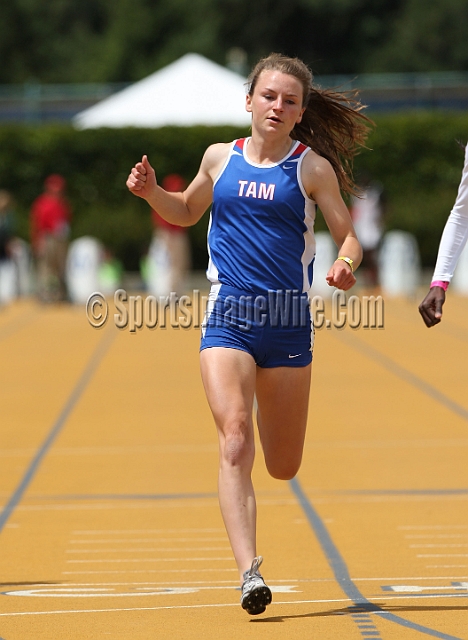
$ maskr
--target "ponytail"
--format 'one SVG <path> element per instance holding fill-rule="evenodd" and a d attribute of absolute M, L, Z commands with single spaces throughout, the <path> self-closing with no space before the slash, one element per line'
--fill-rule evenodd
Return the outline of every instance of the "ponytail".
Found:
<path fill-rule="evenodd" d="M 356 194 L 360 191 L 353 178 L 352 170 L 354 157 L 359 153 L 360 147 L 365 147 L 365 142 L 373 122 L 361 112 L 366 107 L 358 101 L 356 91 L 339 93 L 329 89 L 323 89 L 310 85 L 306 108 L 300 123 L 296 124 L 291 134 L 292 138 L 299 140 L 327 159 L 331 164 L 337 176 L 340 187 L 347 195 Z"/>
<path fill-rule="evenodd" d="M 349 195 L 357 194 L 361 191 L 356 184 L 352 172 L 353 159 L 359 152 L 359 147 L 364 147 L 369 130 L 375 123 L 362 113 L 365 106 L 359 102 L 356 90 L 339 93 L 333 90 L 320 88 L 314 85 L 312 72 L 299 58 L 291 58 L 275 52 L 257 62 L 248 79 L 248 93 L 252 96 L 260 73 L 265 70 L 274 70 L 293 76 L 302 83 L 305 110 L 300 123 L 296 124 L 290 135 L 311 148 L 330 162 L 336 174 L 341 190 Z"/>

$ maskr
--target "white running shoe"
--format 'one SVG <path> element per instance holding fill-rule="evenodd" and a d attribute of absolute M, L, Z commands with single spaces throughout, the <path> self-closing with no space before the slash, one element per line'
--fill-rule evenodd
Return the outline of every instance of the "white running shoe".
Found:
<path fill-rule="evenodd" d="M 250 569 L 243 574 L 243 580 L 241 602 L 241 607 L 251 615 L 257 615 L 263 613 L 272 600 L 272 595 L 271 591 L 265 583 L 259 571 L 259 568 L 263 561 L 262 557 L 258 555 L 253 561 Z"/>

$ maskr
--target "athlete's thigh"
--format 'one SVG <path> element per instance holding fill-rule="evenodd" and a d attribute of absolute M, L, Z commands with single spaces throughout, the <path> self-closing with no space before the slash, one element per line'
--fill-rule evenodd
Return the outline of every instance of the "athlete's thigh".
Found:
<path fill-rule="evenodd" d="M 289 456 L 292 460 L 301 459 L 306 429 L 308 411 L 311 375 L 311 364 L 304 367 L 257 368 L 256 394 L 258 405 L 258 428 L 266 460 Z"/>
<path fill-rule="evenodd" d="M 234 429 L 245 424 L 250 430 L 252 426 L 252 411 L 256 377 L 256 367 L 253 357 L 243 350 L 223 347 L 210 347 L 202 350 L 200 354 L 200 363 L 202 379 L 208 401 L 218 429 L 224 433 L 226 429 Z"/>

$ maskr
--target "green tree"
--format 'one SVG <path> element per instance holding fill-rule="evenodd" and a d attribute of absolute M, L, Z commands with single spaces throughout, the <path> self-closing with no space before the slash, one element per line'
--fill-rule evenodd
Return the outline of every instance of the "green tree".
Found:
<path fill-rule="evenodd" d="M 388 26 L 403 0 L 290 0 L 286 3 L 278 0 L 257 0 L 254 4 L 243 0 L 220 0 L 225 12 L 231 18 L 223 22 L 223 40 L 233 46 L 240 46 L 248 52 L 250 64 L 271 51 L 279 51 L 288 55 L 297 55 L 308 63 L 315 72 L 322 74 L 343 74 L 359 72 L 367 55 L 388 36 Z"/>
<path fill-rule="evenodd" d="M 226 54 L 234 46 L 246 51 L 248 67 L 273 50 L 303 58 L 317 74 L 356 74 L 365 72 L 459 70 L 468 70 L 468 14 L 465 0 L 306 0 L 182 0 L 51 0 L 12 0 L 0 4 L 0 83 L 22 83 L 33 80 L 45 83 L 80 82 L 132 82 L 142 78 L 189 52 L 199 53 L 221 64 L 226 64 Z"/>
<path fill-rule="evenodd" d="M 393 70 L 411 72 L 468 70 L 468 8 L 465 0 L 428 0 L 424 2 L 420 0 L 408 0 L 404 5 L 392 24 L 391 35 L 383 45 L 375 50 L 375 54 L 363 61 L 363 71 L 389 71 Z"/>
<path fill-rule="evenodd" d="M 82 0 L 75 2 L 68 0 L 53 0 L 46 2 L 35 0 L 16 0 L 2 3 L 0 7 L 0 55 L 2 62 L 0 70 L 0 82 L 26 82 L 32 80 L 45 82 L 79 81 L 79 69 L 98 53 L 101 34 L 105 27 L 105 16 L 103 0 Z"/>
<path fill-rule="evenodd" d="M 140 0 L 136 3 L 130 0 L 54 0 L 46 3 L 42 0 L 15 0 L 0 5 L 0 55 L 3 63 L 0 69 L 0 82 L 25 82 L 32 80 L 48 83 L 73 82 L 104 82 L 135 81 L 176 59 L 188 51 L 195 51 L 215 59 L 219 32 L 220 11 L 216 7 L 216 0 L 198 0 L 196 8 L 190 0 Z"/>

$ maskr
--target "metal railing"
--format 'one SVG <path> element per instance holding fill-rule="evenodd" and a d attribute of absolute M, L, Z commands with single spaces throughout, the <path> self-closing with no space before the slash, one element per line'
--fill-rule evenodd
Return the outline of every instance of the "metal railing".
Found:
<path fill-rule="evenodd" d="M 129 83 L 46 84 L 33 83 L 0 85 L 0 122 L 23 122 L 36 123 L 50 121 L 57 121 L 68 122 L 79 112 L 128 86 Z"/>
<path fill-rule="evenodd" d="M 316 76 L 315 81 L 319 86 L 342 90 L 358 89 L 362 100 L 368 105 L 370 111 L 389 111 L 415 109 L 447 109 L 468 110 L 468 72 L 435 72 L 433 73 L 396 73 Z M 130 85 L 130 83 L 47 84 L 26 83 L 20 84 L 0 85 L 0 123 L 13 122 L 41 123 L 46 122 L 69 122 L 79 112 Z"/>

